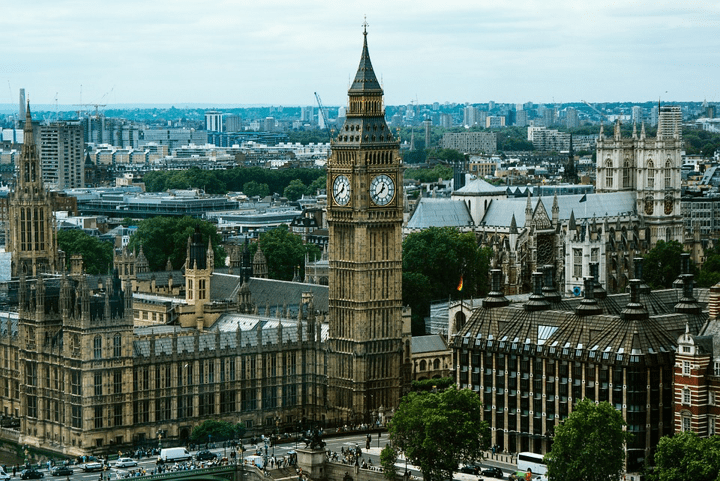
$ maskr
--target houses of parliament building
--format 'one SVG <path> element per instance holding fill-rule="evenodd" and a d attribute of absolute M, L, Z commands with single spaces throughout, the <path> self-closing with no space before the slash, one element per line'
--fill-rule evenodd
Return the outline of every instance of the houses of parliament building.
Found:
<path fill-rule="evenodd" d="M 403 310 L 401 273 L 402 169 L 398 143 L 384 120 L 383 92 L 370 63 L 366 30 L 360 65 L 350 90 L 346 122 L 334 139 L 328 166 L 329 287 L 266 279 L 261 250 L 251 263 L 247 249 L 235 266 L 215 270 L 213 252 L 197 230 L 188 241 L 186 264 L 181 271 L 149 272 L 143 253 L 116 252 L 114 273 L 105 277 L 83 274 L 81 257 L 58 251 L 52 202 L 42 182 L 40 157 L 33 139 L 33 125 L 28 104 L 24 129 L 25 139 L 17 170 L 17 181 L 8 201 L 7 249 L 12 255 L 12 279 L 0 288 L 0 413 L 20 421 L 19 434 L 14 441 L 71 455 L 120 449 L 146 442 L 184 442 L 194 427 L 207 418 L 243 423 L 254 433 L 283 432 L 322 423 L 367 423 L 391 413 L 409 382 L 410 337 L 409 314 Z"/>

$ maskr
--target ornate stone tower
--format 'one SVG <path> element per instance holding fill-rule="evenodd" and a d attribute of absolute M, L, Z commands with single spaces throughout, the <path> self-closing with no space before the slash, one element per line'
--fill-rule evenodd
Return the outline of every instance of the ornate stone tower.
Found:
<path fill-rule="evenodd" d="M 635 127 L 631 138 L 622 138 L 619 121 L 615 126 L 613 138 L 606 138 L 601 131 L 597 144 L 597 192 L 633 191 L 636 196 L 636 210 L 645 229 L 645 238 L 653 247 L 658 240 L 683 242 L 683 226 L 680 206 L 681 186 L 682 142 L 679 122 L 675 121 L 675 131 L 671 136 L 659 128 L 656 138 L 647 137 L 643 124 L 639 136 Z M 675 112 L 668 107 L 667 112 L 661 111 L 661 119 Z"/>
<path fill-rule="evenodd" d="M 192 236 L 188 238 L 185 272 L 186 286 L 186 301 L 189 306 L 194 306 L 196 326 L 201 331 L 204 326 L 204 306 L 210 301 L 210 286 L 211 278 L 214 268 L 214 255 L 211 240 L 209 240 L 207 250 L 202 240 L 202 233 L 197 225 Z"/>
<path fill-rule="evenodd" d="M 9 198 L 9 206 L 7 234 L 7 251 L 12 253 L 11 276 L 17 278 L 22 270 L 28 276 L 35 276 L 41 273 L 55 273 L 58 268 L 58 254 L 55 235 L 55 228 L 51 199 L 43 184 L 41 172 L 41 163 L 34 137 L 30 107 L 28 102 L 24 130 L 24 141 L 17 169 L 17 179 L 15 187 Z"/>
<path fill-rule="evenodd" d="M 365 27 L 363 49 L 357 74 L 348 93 L 349 99 L 346 121 L 332 141 L 332 152 L 327 165 L 328 192 L 329 262 L 329 398 L 331 406 L 338 408 L 336 416 L 358 422 L 366 421 L 382 406 L 389 409 L 398 405 L 401 388 L 402 339 L 402 166 L 398 142 L 389 130 L 384 117 L 383 91 L 372 68 L 367 45 L 367 32 Z"/>

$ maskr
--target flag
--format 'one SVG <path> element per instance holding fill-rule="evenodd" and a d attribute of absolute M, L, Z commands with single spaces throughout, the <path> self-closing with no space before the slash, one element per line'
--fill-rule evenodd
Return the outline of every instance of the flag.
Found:
<path fill-rule="evenodd" d="M 587 201 L 587 196 L 585 193 L 579 201 L 579 203 L 582 203 Z"/>
<path fill-rule="evenodd" d="M 462 291 L 463 285 L 463 277 L 462 274 L 458 285 L 457 288 L 458 291 Z"/>

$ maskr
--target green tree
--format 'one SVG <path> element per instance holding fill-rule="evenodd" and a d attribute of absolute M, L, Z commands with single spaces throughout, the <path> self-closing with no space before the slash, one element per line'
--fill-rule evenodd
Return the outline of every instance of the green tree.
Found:
<path fill-rule="evenodd" d="M 416 330 L 421 326 L 422 319 L 429 314 L 430 301 L 445 299 L 452 296 L 456 298 L 485 295 L 488 291 L 488 274 L 492 251 L 488 248 L 479 247 L 473 233 L 461 233 L 450 227 L 437 228 L 433 227 L 407 236 L 403 243 L 403 302 L 412 308 L 415 328 L 413 332 L 416 336 L 424 332 Z M 462 276 L 463 281 L 462 292 L 457 290 Z"/>
<path fill-rule="evenodd" d="M 164 270 L 169 258 L 174 268 L 178 269 L 184 265 L 186 258 L 188 239 L 194 232 L 197 225 L 203 236 L 203 241 L 206 245 L 209 238 L 212 242 L 216 267 L 224 265 L 225 253 L 221 245 L 222 239 L 216 230 L 215 225 L 208 222 L 185 216 L 183 217 L 157 217 L 141 221 L 136 232 L 132 236 L 128 245 L 129 250 L 139 250 L 141 244 L 151 271 Z"/>
<path fill-rule="evenodd" d="M 58 248 L 65 253 L 66 268 L 69 268 L 72 255 L 79 254 L 83 256 L 83 266 L 86 273 L 91 274 L 106 274 L 112 266 L 113 260 L 113 247 L 112 243 L 100 241 L 98 238 L 91 236 L 82 230 L 76 229 L 71 230 L 59 230 L 57 236 Z"/>
<path fill-rule="evenodd" d="M 697 279 L 698 286 L 703 287 L 710 287 L 720 282 L 720 245 L 716 243 L 715 247 L 706 251 L 706 259 L 700 269 Z"/>
<path fill-rule="evenodd" d="M 245 431 L 245 427 L 243 423 L 235 424 L 219 420 L 209 419 L 196 426 L 191 430 L 190 440 L 195 443 L 205 443 L 214 440 L 221 441 L 241 437 Z"/>
<path fill-rule="evenodd" d="M 450 479 L 460 463 L 481 459 L 483 451 L 489 443 L 489 428 L 486 422 L 480 420 L 482 416 L 482 403 L 478 395 L 467 389 L 459 390 L 454 387 L 438 392 L 411 392 L 404 396 L 390 424 L 390 438 L 394 446 L 403 451 L 410 462 L 421 469 L 424 481 L 438 481 Z"/>
<path fill-rule="evenodd" d="M 268 268 L 268 274 L 270 278 L 289 281 L 293 279 L 295 270 L 299 267 L 300 279 L 304 279 L 304 271 L 305 253 L 309 254 L 310 259 L 320 258 L 322 253 L 318 247 L 313 244 L 304 244 L 299 236 L 289 231 L 288 225 L 283 224 L 278 227 L 260 235 L 258 243 L 266 257 Z M 252 256 L 257 249 L 257 244 L 253 243 L 249 246 Z"/>
<path fill-rule="evenodd" d="M 684 251 L 683 246 L 675 240 L 667 242 L 660 240 L 653 249 L 648 252 L 643 263 L 643 276 L 646 283 L 653 289 L 670 288 L 673 282 L 680 273 L 680 256 Z"/>
<path fill-rule="evenodd" d="M 391 445 L 387 444 L 382 450 L 380 454 L 380 464 L 383 469 L 383 476 L 390 481 L 396 481 L 397 473 L 397 468 L 395 464 L 398 458 L 397 451 Z"/>
<path fill-rule="evenodd" d="M 243 186 L 242 192 L 246 195 L 250 197 L 257 196 L 264 197 L 269 195 L 269 188 L 268 184 L 264 183 L 259 183 L 253 180 L 252 181 L 246 182 Z"/>
<path fill-rule="evenodd" d="M 308 186 L 306 190 L 306 194 L 311 196 L 315 196 L 319 190 L 325 190 L 327 187 L 327 180 L 326 176 L 321 176 L 323 177 L 319 177 L 315 180 Z"/>
<path fill-rule="evenodd" d="M 551 450 L 545 457 L 550 481 L 599 481 L 620 480 L 623 471 L 625 458 L 625 445 L 632 436 L 622 428 L 626 425 L 621 413 L 606 401 L 596 404 L 591 399 L 586 398 L 576 404 L 568 418 L 555 428 L 555 433 Z"/>
<path fill-rule="evenodd" d="M 695 432 L 688 431 L 678 433 L 671 437 L 665 436 L 660 439 L 654 458 L 655 470 L 647 476 L 649 481 L 715 481 L 720 475 L 720 437 L 716 436 L 709 438 L 699 438 Z"/>
<path fill-rule="evenodd" d="M 295 201 L 302 197 L 306 192 L 307 188 L 303 182 L 299 179 L 293 179 L 289 184 L 284 190 L 283 194 L 287 199 L 291 201 Z"/>

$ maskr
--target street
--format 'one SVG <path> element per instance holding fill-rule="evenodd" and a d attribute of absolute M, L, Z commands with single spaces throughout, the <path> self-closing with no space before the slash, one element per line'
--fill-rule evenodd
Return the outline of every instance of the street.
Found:
<path fill-rule="evenodd" d="M 379 440 L 377 433 L 373 433 L 370 450 L 366 449 L 366 434 L 350 434 L 346 436 L 324 438 L 327 450 L 338 454 L 338 460 L 342 459 L 340 452 L 356 445 L 363 451 L 358 463 L 365 462 L 375 467 L 380 467 L 380 453 L 388 441 L 388 434 L 383 432 Z M 138 466 L 129 468 L 115 468 L 111 467 L 103 473 L 111 479 L 120 479 L 131 472 L 144 469 L 148 474 L 156 469 L 156 456 L 144 458 L 138 461 Z M 297 448 L 304 448 L 304 442 L 289 442 L 267 447 L 267 456 L 281 458 L 288 455 Z M 99 479 L 100 472 L 92 472 L 86 473 L 82 471 L 81 465 L 73 465 L 74 474 L 68 477 L 72 480 L 95 481 Z M 454 474 L 453 479 L 461 481 L 476 481 L 486 479 L 493 479 L 459 472 Z M 246 442 L 244 456 L 255 454 L 257 448 L 264 456 L 265 452 L 264 444 L 253 445 Z M 230 459 L 231 448 L 223 448 L 217 447 L 209 449 L 220 457 L 226 457 Z M 502 468 L 505 478 L 509 473 L 507 466 L 487 460 L 480 464 L 484 467 L 498 466 Z M 396 464 L 399 473 L 403 473 L 406 468 L 406 462 L 401 453 Z M 422 477 L 417 467 L 407 464 L 407 468 L 413 476 Z M 45 468 L 40 470 L 46 478 L 62 480 L 68 478 L 64 476 L 52 477 Z M 19 471 L 14 479 L 19 479 Z M 12 474 L 11 467 L 8 474 Z M 197 451 L 191 452 L 194 456 Z M 238 462 L 242 459 L 238 456 Z"/>

